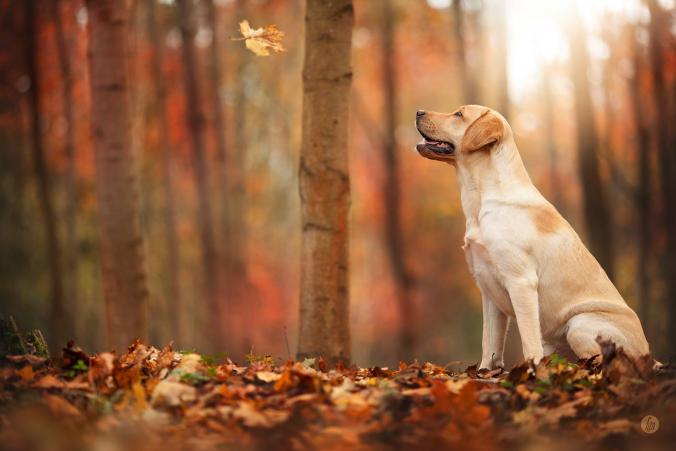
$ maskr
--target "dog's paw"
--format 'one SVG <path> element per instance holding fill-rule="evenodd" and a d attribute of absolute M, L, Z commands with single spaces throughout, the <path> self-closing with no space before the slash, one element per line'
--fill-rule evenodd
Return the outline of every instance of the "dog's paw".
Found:
<path fill-rule="evenodd" d="M 494 360 L 492 361 L 482 361 L 479 366 L 479 370 L 491 371 L 499 368 L 504 370 L 504 362 L 501 360 Z"/>

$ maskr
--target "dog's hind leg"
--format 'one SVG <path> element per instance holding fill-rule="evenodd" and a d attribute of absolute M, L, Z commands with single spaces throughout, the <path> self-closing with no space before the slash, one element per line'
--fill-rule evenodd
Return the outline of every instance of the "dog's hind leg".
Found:
<path fill-rule="evenodd" d="M 599 337 L 604 340 L 609 340 L 615 343 L 619 347 L 627 348 L 627 340 L 625 336 L 619 329 L 599 315 L 591 313 L 584 313 L 572 317 L 568 322 L 568 330 L 566 336 L 567 342 L 572 350 L 578 358 L 589 358 L 600 353 L 600 347 L 596 340 Z"/>

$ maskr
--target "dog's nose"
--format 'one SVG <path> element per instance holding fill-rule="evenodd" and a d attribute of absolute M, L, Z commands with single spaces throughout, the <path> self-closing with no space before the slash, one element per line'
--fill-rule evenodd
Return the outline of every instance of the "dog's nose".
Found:
<path fill-rule="evenodd" d="M 423 110 L 417 110 L 416 113 L 416 117 L 418 118 L 424 115 L 425 115 L 425 111 Z"/>

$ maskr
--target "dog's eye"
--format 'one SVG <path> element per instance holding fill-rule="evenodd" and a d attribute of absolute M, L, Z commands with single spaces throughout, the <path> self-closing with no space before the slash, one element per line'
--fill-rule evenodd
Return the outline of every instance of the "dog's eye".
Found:
<path fill-rule="evenodd" d="M 455 111 L 457 112 L 453 113 L 453 115 L 459 117 L 463 117 L 462 112 L 460 111 Z"/>

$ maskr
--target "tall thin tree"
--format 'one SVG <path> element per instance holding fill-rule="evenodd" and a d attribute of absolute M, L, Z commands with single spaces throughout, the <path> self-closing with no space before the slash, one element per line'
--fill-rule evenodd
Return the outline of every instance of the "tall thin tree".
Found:
<path fill-rule="evenodd" d="M 155 2 L 149 2 L 147 14 L 147 24 L 149 35 L 153 48 L 151 66 L 152 74 L 156 89 L 155 93 L 156 97 L 155 110 L 158 127 L 158 135 L 160 151 L 160 161 L 162 176 L 162 187 L 164 202 L 163 221 L 167 251 L 168 313 L 171 323 L 172 335 L 180 344 L 184 338 L 183 323 L 183 305 L 181 295 L 179 263 L 180 259 L 178 242 L 174 186 L 173 182 L 172 157 L 172 148 L 169 138 L 169 122 L 167 102 L 167 86 L 166 77 L 163 70 L 164 52 L 164 47 L 157 15 L 157 8 Z"/>
<path fill-rule="evenodd" d="M 576 7 L 572 6 L 572 18 L 568 26 L 568 39 L 571 57 L 570 64 L 570 70 L 574 91 L 574 104 L 577 127 L 577 160 L 579 176 L 582 184 L 583 202 L 583 213 L 590 246 L 594 255 L 609 276 L 613 278 L 613 240 L 610 213 L 599 169 L 597 150 L 599 148 L 588 79 L 589 58 L 586 46 L 587 34 Z"/>
<path fill-rule="evenodd" d="M 649 271 L 651 249 L 652 205 L 650 183 L 650 144 L 649 125 L 647 121 L 646 109 L 643 103 L 643 89 L 642 76 L 645 66 L 641 53 L 642 49 L 635 32 L 631 32 L 629 39 L 632 44 L 634 73 L 629 81 L 631 108 L 634 122 L 638 168 L 637 186 L 634 192 L 635 207 L 637 212 L 635 216 L 638 222 L 638 233 L 636 263 L 636 296 L 639 303 L 639 314 L 645 331 L 650 335 L 650 313 L 651 289 Z"/>
<path fill-rule="evenodd" d="M 382 148 L 385 165 L 385 178 L 383 186 L 383 197 L 385 213 L 384 221 L 387 250 L 393 275 L 395 294 L 397 300 L 400 320 L 399 333 L 399 358 L 406 360 L 414 359 L 416 328 L 415 307 L 412 296 L 412 278 L 406 264 L 406 256 L 405 243 L 401 218 L 401 184 L 399 170 L 399 159 L 396 138 L 397 79 L 396 75 L 395 14 L 390 0 L 381 0 L 382 12 L 382 44 L 381 49 L 383 85 L 384 90 L 385 124 L 384 140 Z"/>
<path fill-rule="evenodd" d="M 549 167 L 548 176 L 550 193 L 558 210 L 564 212 L 562 184 L 560 178 L 559 159 L 556 145 L 554 123 L 554 99 L 552 83 L 553 69 L 551 64 L 545 62 L 542 72 L 542 99 L 544 131 L 546 146 L 549 162 Z"/>
<path fill-rule="evenodd" d="M 302 218 L 302 236 L 300 303 L 300 320 L 298 350 L 299 356 L 321 355 L 330 362 L 339 360 L 350 361 L 348 264 L 348 218 L 350 191 L 347 148 L 348 144 L 349 103 L 352 76 L 351 59 L 352 30 L 354 21 L 353 0 L 306 0 L 305 56 L 303 74 L 303 126 L 299 176 Z"/>
<path fill-rule="evenodd" d="M 676 150 L 670 144 L 672 130 L 674 118 L 671 113 L 669 106 L 670 100 L 674 98 L 675 90 L 665 78 L 665 67 L 663 43 L 669 40 L 664 35 L 669 28 L 667 20 L 668 16 L 656 0 L 645 0 L 650 12 L 649 35 L 649 48 L 651 80 L 653 85 L 657 127 L 657 153 L 660 172 L 660 186 L 662 201 L 663 220 L 665 244 L 663 257 L 664 261 L 662 265 L 663 278 L 666 286 L 665 297 L 668 311 L 669 323 L 669 343 L 676 343 L 676 212 L 673 207 L 676 203 Z"/>
<path fill-rule="evenodd" d="M 222 74 L 222 64 L 220 40 L 218 34 L 218 10 L 215 4 L 214 0 L 206 0 L 206 17 L 212 33 L 212 38 L 209 50 L 209 80 L 211 91 L 211 101 L 214 133 L 216 138 L 216 154 L 219 161 L 219 171 L 220 184 L 223 191 L 220 195 L 225 195 L 227 176 L 225 170 L 227 164 L 226 139 L 226 127 L 224 116 L 222 97 L 222 93 L 224 85 Z"/>
<path fill-rule="evenodd" d="M 454 22 L 452 27 L 457 55 L 457 64 L 460 75 L 461 85 L 460 83 L 461 102 L 470 104 L 473 103 L 479 103 L 477 78 L 473 75 L 473 71 L 470 63 L 468 54 L 470 51 L 466 36 L 465 27 L 466 29 L 465 12 L 461 0 L 453 0 L 451 11 Z"/>
<path fill-rule="evenodd" d="M 187 120 L 193 156 L 194 169 L 193 173 L 198 197 L 198 211 L 204 275 L 205 293 L 208 300 L 209 318 L 209 337 L 212 347 L 222 345 L 222 336 L 223 330 L 221 322 L 222 316 L 221 306 L 218 298 L 219 275 L 217 269 L 218 257 L 213 229 L 213 214 L 209 186 L 210 173 L 208 169 L 207 154 L 204 132 L 205 121 L 202 109 L 202 94 L 198 76 L 198 67 L 194 45 L 195 34 L 196 30 L 194 12 L 189 0 L 177 0 L 179 20 L 182 39 L 183 78 L 186 101 Z"/>
<path fill-rule="evenodd" d="M 506 0 L 498 0 L 496 7 L 496 26 L 494 31 L 495 35 L 495 42 L 497 46 L 495 58 L 497 75 L 497 101 L 496 105 L 498 110 L 504 117 L 508 118 L 509 114 L 509 105 L 508 60 L 508 39 L 509 39 L 507 27 L 507 9 Z"/>
<path fill-rule="evenodd" d="M 26 0 L 24 4 L 25 22 L 26 20 L 25 53 L 27 70 L 31 85 L 29 90 L 30 110 L 30 126 L 32 142 L 32 157 L 38 188 L 38 198 L 43 220 L 50 278 L 50 337 L 55 346 L 60 346 L 65 338 L 65 334 L 72 333 L 64 303 L 63 288 L 62 251 L 58 235 L 57 222 L 52 198 L 50 174 L 47 165 L 41 126 L 41 108 L 40 89 L 38 77 L 39 56 L 37 43 L 40 20 L 37 0 Z"/>
<path fill-rule="evenodd" d="M 245 160 L 247 145 L 247 95 L 246 91 L 247 77 L 245 73 L 249 56 L 248 51 L 240 46 L 233 50 L 234 56 L 233 69 L 235 76 L 232 87 L 234 103 L 232 107 L 232 144 L 227 150 L 228 161 L 224 173 L 228 189 L 224 204 L 224 253 L 225 265 L 227 269 L 227 284 L 226 288 L 230 302 L 235 302 L 246 283 L 246 275 L 244 270 L 247 234 L 244 220 L 246 208 L 245 169 Z M 235 0 L 235 21 L 239 22 L 245 18 L 247 14 L 246 0 Z"/>
<path fill-rule="evenodd" d="M 107 345 L 121 351 L 136 338 L 147 338 L 147 317 L 148 295 L 139 212 L 139 199 L 132 147 L 129 87 L 127 66 L 128 60 L 128 22 L 129 16 L 126 3 L 115 0 L 87 0 L 90 49 L 90 84 L 92 100 L 92 111 L 91 116 L 96 168 L 96 187 L 100 218 L 100 250 L 105 308 Z"/>
<path fill-rule="evenodd" d="M 74 83 L 73 71 L 71 65 L 71 46 L 64 28 L 65 24 L 62 19 L 61 0 L 55 0 L 50 2 L 51 8 L 51 15 L 54 22 L 59 65 L 62 79 L 62 97 L 63 113 L 66 125 L 64 147 L 66 160 L 65 191 L 66 206 L 65 223 L 66 235 L 65 233 L 66 291 L 67 298 L 65 302 L 72 309 L 76 309 L 78 305 L 79 289 L 78 244 L 77 236 L 78 182 L 76 168 L 76 124 L 74 108 L 75 100 L 73 95 Z M 65 327 L 73 327 L 72 322 L 68 322 Z"/>

